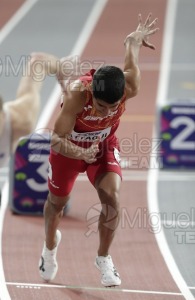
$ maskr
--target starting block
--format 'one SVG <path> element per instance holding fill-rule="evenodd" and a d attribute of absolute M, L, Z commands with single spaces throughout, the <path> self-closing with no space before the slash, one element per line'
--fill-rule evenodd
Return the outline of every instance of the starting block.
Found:
<path fill-rule="evenodd" d="M 9 199 L 10 207 L 13 212 L 17 214 L 32 214 L 43 215 L 43 207 L 48 194 L 47 177 L 48 179 L 48 162 L 50 147 L 50 143 L 51 133 L 34 133 L 28 136 L 20 138 L 15 153 L 12 157 L 10 163 L 10 182 Z"/>
<path fill-rule="evenodd" d="M 161 141 L 160 152 L 162 169 L 195 169 L 195 99 L 179 100 L 173 101 L 166 105 L 160 108 L 160 123 L 159 134 Z"/>

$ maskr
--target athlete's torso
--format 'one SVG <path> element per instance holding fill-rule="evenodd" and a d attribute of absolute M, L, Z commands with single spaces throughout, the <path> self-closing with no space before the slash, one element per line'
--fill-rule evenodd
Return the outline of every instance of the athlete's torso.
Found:
<path fill-rule="evenodd" d="M 4 105 L 5 121 L 3 125 L 3 130 L 0 136 L 0 168 L 5 167 L 8 162 L 10 155 L 10 150 L 11 144 L 10 146 L 11 132 L 11 127 L 9 111 Z"/>
<path fill-rule="evenodd" d="M 90 86 L 95 70 L 92 70 L 82 77 L 80 79 L 85 87 L 86 89 L 86 102 L 83 111 L 77 115 L 76 123 L 73 131 L 71 134 L 71 140 L 75 142 L 92 142 L 98 137 L 100 137 L 102 142 L 103 140 L 112 138 L 119 125 L 121 116 L 125 110 L 125 98 L 124 96 L 116 110 L 112 112 L 106 117 L 99 116 L 93 105 L 93 99 L 92 94 L 90 90 Z"/>

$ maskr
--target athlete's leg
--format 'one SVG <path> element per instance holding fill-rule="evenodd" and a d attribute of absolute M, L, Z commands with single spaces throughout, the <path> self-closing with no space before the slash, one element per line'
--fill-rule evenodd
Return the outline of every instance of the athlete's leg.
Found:
<path fill-rule="evenodd" d="M 68 158 L 52 150 L 51 149 L 49 160 L 49 169 L 48 180 L 49 192 L 48 197 L 45 203 L 44 210 L 45 225 L 46 243 L 47 249 L 51 250 L 55 247 L 56 241 L 55 239 L 56 235 L 56 231 L 63 213 L 63 210 L 69 199 L 72 188 L 77 177 L 80 172 L 85 172 L 86 164 L 82 161 L 77 160 Z"/>
<path fill-rule="evenodd" d="M 56 245 L 56 231 L 60 222 L 60 220 L 63 214 L 63 210 L 70 197 L 69 195 L 62 197 L 56 196 L 50 192 L 49 193 L 47 199 L 44 206 L 44 211 L 45 227 L 46 243 L 46 247 L 50 250 L 52 250 Z"/>
<path fill-rule="evenodd" d="M 32 53 L 28 60 L 17 90 L 17 93 L 15 101 L 10 101 L 7 103 L 11 115 L 12 125 L 12 149 L 14 149 L 19 137 L 26 135 L 32 132 L 35 128 L 39 112 L 40 104 L 40 93 L 45 77 L 50 74 L 55 74 L 57 71 L 57 60 L 58 60 L 55 56 L 45 53 Z"/>
<path fill-rule="evenodd" d="M 113 172 L 108 172 L 103 175 L 96 180 L 95 186 L 97 190 L 98 194 L 100 200 L 102 205 L 102 209 L 99 220 L 99 236 L 100 240 L 98 252 L 98 256 L 107 256 L 109 252 L 109 249 L 113 240 L 115 233 L 117 227 L 119 222 L 119 197 L 121 182 L 121 177 L 117 174 Z"/>
<path fill-rule="evenodd" d="M 98 153 L 97 160 L 94 164 L 89 165 L 87 169 L 87 174 L 90 181 L 93 184 L 97 191 L 100 201 L 102 205 L 102 209 L 99 220 L 99 232 L 100 242 L 98 250 L 98 256 L 107 256 L 109 251 L 110 246 L 113 240 L 117 226 L 119 222 L 119 196 L 121 184 L 121 180 L 122 176 L 120 164 L 119 163 L 120 159 L 119 144 L 117 139 L 114 135 L 110 140 L 101 145 L 100 152 Z"/>
<path fill-rule="evenodd" d="M 47 74 L 47 70 L 45 66 L 49 64 L 47 61 L 47 55 L 44 56 L 39 54 L 32 54 L 29 58 L 26 65 L 25 70 L 23 70 L 23 74 L 18 87 L 15 101 L 12 101 L 9 103 L 11 111 L 15 113 L 16 118 L 18 113 L 22 114 L 21 121 L 21 125 L 20 122 L 18 126 L 18 131 L 20 131 L 23 125 L 24 129 L 22 130 L 26 130 L 26 134 L 30 133 L 34 128 L 36 124 L 40 106 L 40 92 L 45 78 Z M 16 132 L 15 134 L 20 134 L 20 132 Z"/>
<path fill-rule="evenodd" d="M 105 286 L 117 286 L 121 284 L 120 276 L 116 269 L 112 260 L 112 258 L 109 254 L 109 250 L 115 234 L 116 229 L 118 225 L 119 219 L 119 195 L 121 183 L 121 176 L 114 172 L 107 172 L 98 177 L 95 185 L 102 205 L 102 209 L 99 220 L 99 233 L 100 241 L 98 251 L 98 256 L 96 256 L 95 263 L 96 267 L 100 270 L 101 274 L 101 283 Z"/>
<path fill-rule="evenodd" d="M 63 211 L 63 207 L 67 200 L 69 196 L 63 197 L 56 196 L 52 193 L 50 191 L 44 207 L 45 230 L 46 238 L 43 247 L 41 257 L 39 261 L 39 272 L 41 277 L 45 280 L 53 280 L 57 273 L 58 269 L 58 265 L 56 257 L 58 248 L 61 238 L 61 234 L 59 230 L 57 230 Z"/>
<path fill-rule="evenodd" d="M 85 165 L 83 161 L 76 160 L 68 158 L 62 155 L 51 150 L 49 160 L 49 171 L 48 178 L 49 194 L 44 206 L 45 232 L 46 237 L 45 240 L 40 260 L 39 261 L 39 268 L 40 276 L 45 280 L 50 280 L 54 279 L 58 270 L 58 264 L 56 258 L 58 246 L 60 242 L 61 238 L 61 234 L 59 230 L 57 230 L 59 223 L 63 213 L 63 209 L 69 199 L 69 195 L 71 191 L 75 181 L 79 173 L 85 170 Z"/>
<path fill-rule="evenodd" d="M 121 173 L 121 169 L 119 163 L 119 153 L 117 140 L 114 136 L 102 149 L 98 155 L 97 160 L 94 164 L 89 165 L 87 169 L 87 174 L 89 179 L 96 189 L 102 206 L 102 210 L 100 214 L 99 221 L 99 239 L 100 239 L 98 251 L 98 255 L 95 260 L 96 267 L 100 270 L 101 274 L 101 283 L 105 286 L 117 286 L 121 284 L 121 280 L 119 274 L 116 269 L 114 265 L 111 257 L 109 254 L 109 250 L 113 240 L 119 221 L 119 195 L 120 191 L 122 174 Z"/>
<path fill-rule="evenodd" d="M 121 183 L 122 174 L 121 173 L 121 168 L 119 162 L 119 148 L 117 139 L 114 137 L 109 143 L 107 142 L 102 148 L 97 159 L 96 163 L 88 166 L 87 170 L 87 174 L 89 179 L 96 189 L 102 206 L 102 211 L 100 215 L 99 222 L 99 229 L 100 243 L 98 251 L 98 256 L 107 256 L 109 251 L 110 246 L 114 237 L 115 233 L 119 220 L 119 195 Z"/>
<path fill-rule="evenodd" d="M 45 76 L 47 75 L 44 67 L 40 60 L 40 56 L 34 54 L 27 62 L 25 70 L 23 70 L 23 74 L 21 79 L 17 90 L 16 99 L 7 103 L 11 115 L 12 125 L 12 144 L 11 146 L 12 150 L 15 150 L 19 137 L 27 135 L 33 131 L 36 125 L 38 117 L 40 106 L 40 93 Z"/>

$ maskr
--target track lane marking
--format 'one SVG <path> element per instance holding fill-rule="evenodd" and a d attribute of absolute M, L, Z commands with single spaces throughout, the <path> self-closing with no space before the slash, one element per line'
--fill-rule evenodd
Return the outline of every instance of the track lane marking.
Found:
<path fill-rule="evenodd" d="M 130 293 L 149 294 L 163 295 L 176 296 L 182 296 L 182 294 L 181 293 L 173 292 L 154 291 L 144 290 L 139 290 L 115 288 L 97 287 L 83 286 L 65 285 L 45 284 L 38 284 L 24 283 L 10 282 L 6 282 L 7 285 L 11 286 L 15 286 L 18 288 L 40 288 L 38 289 L 45 288 L 49 288 L 68 289 L 78 289 L 87 290 L 98 291 L 115 292 Z"/>
<path fill-rule="evenodd" d="M 81 54 L 94 28 L 108 0 L 96 0 L 94 4 L 93 8 L 87 19 L 83 29 L 71 53 L 72 55 Z M 0 210 L 0 288 L 0 299 L 7 300 L 11 300 L 7 287 L 5 283 L 5 278 L 3 265 L 2 252 L 2 237 L 3 225 L 6 209 L 8 205 L 8 194 L 9 184 L 8 179 L 4 186 L 2 190 L 2 202 Z M 3 41 L 29 11 L 39 0 L 27 0 L 16 12 L 7 24 L 1 29 L 0 34 L 0 45 Z M 38 122 L 38 128 L 44 128 L 47 124 L 52 114 L 53 110 L 56 105 L 56 100 L 58 100 L 59 91 L 59 87 L 60 86 L 56 85 L 48 102 L 50 110 L 48 109 L 48 105 L 41 115 Z"/>
<path fill-rule="evenodd" d="M 24 17 L 30 10 L 35 4 L 38 0 L 26 0 L 16 12 L 5 25 L 4 25 L 0 31 L 0 45 L 10 33 Z M 11 300 L 9 293 L 5 284 L 5 279 L 3 266 L 2 255 L 2 239 L 3 223 L 6 209 L 8 202 L 8 195 L 4 202 L 3 196 L 0 211 L 0 288 L 0 299 L 5 300 Z M 5 178 L 1 176 L 1 181 L 2 181 L 2 177 L 3 179 Z M 5 188 L 6 190 L 6 185 Z"/>
<path fill-rule="evenodd" d="M 164 101 L 167 97 L 168 85 L 170 74 L 171 59 L 174 31 L 176 15 L 176 12 L 178 4 L 178 0 L 169 0 L 167 4 L 166 16 L 164 33 L 163 40 L 163 44 L 161 64 L 161 68 L 156 105 L 158 109 L 163 105 Z M 177 265 L 167 242 L 164 230 L 163 229 L 158 232 L 154 232 L 156 240 L 162 255 L 172 277 L 182 294 L 185 299 L 190 300 L 194 300 L 194 297 L 188 287 Z M 149 213 L 155 213 L 160 216 L 160 212 L 159 207 L 157 186 L 159 179 L 160 174 L 158 169 L 149 169 L 148 175 L 147 194 Z M 154 128 L 153 138 L 157 137 L 157 134 Z M 151 224 L 155 230 L 155 225 L 152 218 Z M 155 156 L 152 156 L 150 161 L 152 162 L 155 158 Z"/>
<path fill-rule="evenodd" d="M 0 31 L 0 43 L 4 42 L 3 41 L 24 17 L 30 10 L 39 0 L 26 0 L 11 18 L 3 27 Z"/>

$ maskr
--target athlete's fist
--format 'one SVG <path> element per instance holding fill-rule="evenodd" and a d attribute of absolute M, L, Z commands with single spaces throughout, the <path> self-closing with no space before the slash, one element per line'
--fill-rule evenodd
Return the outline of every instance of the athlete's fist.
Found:
<path fill-rule="evenodd" d="M 97 138 L 92 144 L 89 148 L 85 149 L 84 150 L 83 155 L 83 159 L 86 163 L 90 164 L 94 163 L 97 159 L 96 156 L 99 151 L 99 148 L 100 138 Z"/>

